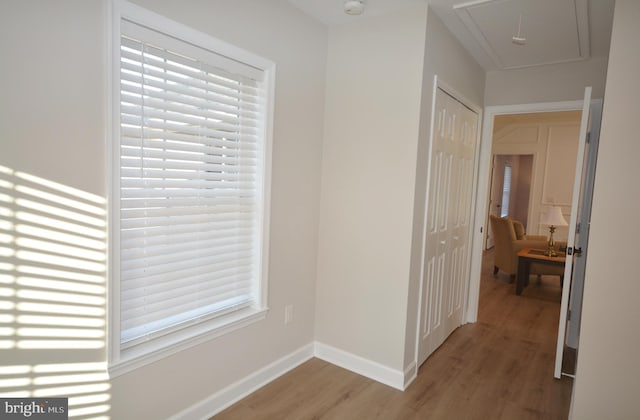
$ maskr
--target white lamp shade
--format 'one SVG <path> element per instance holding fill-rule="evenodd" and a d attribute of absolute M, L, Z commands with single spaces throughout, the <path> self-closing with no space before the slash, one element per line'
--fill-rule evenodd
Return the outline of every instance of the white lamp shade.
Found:
<path fill-rule="evenodd" d="M 568 224 L 563 216 L 561 207 L 554 206 L 549 208 L 547 212 L 543 217 L 541 221 L 541 224 L 552 226 L 567 226 Z"/>

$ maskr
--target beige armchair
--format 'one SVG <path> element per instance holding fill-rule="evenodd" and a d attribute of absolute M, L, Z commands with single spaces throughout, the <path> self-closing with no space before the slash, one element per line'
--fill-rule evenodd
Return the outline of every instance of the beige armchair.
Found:
<path fill-rule="evenodd" d="M 495 247 L 494 256 L 494 276 L 500 271 L 510 275 L 511 281 L 515 280 L 515 276 L 518 268 L 518 259 L 517 255 L 520 250 L 530 247 L 540 249 L 546 249 L 548 246 L 548 240 L 546 236 L 538 235 L 526 235 L 522 223 L 518 221 L 507 218 L 501 218 L 490 214 L 490 221 L 493 234 Z M 530 273 L 537 275 L 559 275 L 562 282 L 564 271 L 563 267 L 535 264 L 531 264 Z"/>

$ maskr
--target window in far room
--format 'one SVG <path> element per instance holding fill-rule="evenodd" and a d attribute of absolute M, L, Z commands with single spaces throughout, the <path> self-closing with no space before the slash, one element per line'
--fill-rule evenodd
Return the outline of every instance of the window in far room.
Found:
<path fill-rule="evenodd" d="M 501 212 L 501 217 L 506 217 L 509 215 L 510 205 L 510 199 L 512 179 L 512 167 L 510 163 L 506 163 L 504 169 L 504 176 L 502 193 Z"/>

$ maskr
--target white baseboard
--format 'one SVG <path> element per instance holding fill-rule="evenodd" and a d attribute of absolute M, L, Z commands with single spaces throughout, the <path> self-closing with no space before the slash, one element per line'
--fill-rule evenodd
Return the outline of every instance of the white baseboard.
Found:
<path fill-rule="evenodd" d="M 416 361 L 414 361 L 405 369 L 404 374 L 404 383 L 403 390 L 406 390 L 407 388 L 417 377 L 418 370 Z"/>
<path fill-rule="evenodd" d="M 402 391 L 405 389 L 405 372 L 392 369 L 388 367 L 337 348 L 318 342 L 316 342 L 314 354 L 318 358 L 369 378 Z"/>
<path fill-rule="evenodd" d="M 337 348 L 318 342 L 312 342 L 289 354 L 199 402 L 170 417 L 169 420 L 206 420 L 230 406 L 265 385 L 315 356 L 320 359 L 399 390 L 404 391 L 417 375 L 417 367 L 415 362 L 410 365 L 403 371 L 396 370 Z"/>
<path fill-rule="evenodd" d="M 170 420 L 206 420 L 230 406 L 263 386 L 310 359 L 314 357 L 314 343 L 310 343 L 242 379 L 207 398 L 170 417 Z"/>

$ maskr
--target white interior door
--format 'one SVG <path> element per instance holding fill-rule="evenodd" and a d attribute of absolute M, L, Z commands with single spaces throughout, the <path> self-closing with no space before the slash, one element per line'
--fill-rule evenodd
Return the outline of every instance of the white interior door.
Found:
<path fill-rule="evenodd" d="M 591 102 L 591 118 L 589 126 L 588 139 L 586 146 L 581 190 L 574 248 L 581 251 L 574 254 L 574 263 L 572 285 L 570 293 L 566 340 L 567 346 L 577 350 L 581 316 L 583 291 L 589 232 L 590 226 L 591 208 L 599 139 L 600 124 L 602 111 L 602 99 Z"/>
<path fill-rule="evenodd" d="M 570 291 L 573 283 L 573 271 L 574 253 L 571 251 L 575 248 L 579 209 L 583 180 L 583 170 L 585 162 L 585 155 L 587 143 L 587 134 L 589 130 L 590 114 L 591 86 L 585 89 L 580 130 L 579 141 L 571 205 L 571 211 L 567 244 L 567 258 L 565 266 L 563 287 L 561 301 L 556 353 L 554 375 L 557 379 L 561 377 L 561 368 L 564 349 Z"/>
<path fill-rule="evenodd" d="M 434 124 L 432 140 L 426 212 L 425 250 L 421 291 L 421 312 L 419 342 L 419 361 L 420 365 L 440 345 L 453 330 L 462 324 L 465 297 L 467 292 L 469 272 L 470 227 L 474 172 L 475 168 L 478 115 L 441 89 L 437 87 L 434 105 Z"/>

